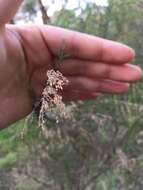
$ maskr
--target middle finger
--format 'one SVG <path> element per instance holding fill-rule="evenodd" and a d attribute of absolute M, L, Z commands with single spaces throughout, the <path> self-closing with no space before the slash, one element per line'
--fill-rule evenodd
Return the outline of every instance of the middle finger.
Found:
<path fill-rule="evenodd" d="M 64 60 L 60 65 L 60 71 L 66 76 L 74 76 L 72 75 L 79 76 L 83 76 L 91 78 L 103 79 L 107 79 L 119 81 L 124 82 L 134 82 L 139 80 L 142 74 L 141 69 L 137 66 L 129 64 L 127 64 L 119 65 L 96 62 L 87 61 L 74 59 Z"/>

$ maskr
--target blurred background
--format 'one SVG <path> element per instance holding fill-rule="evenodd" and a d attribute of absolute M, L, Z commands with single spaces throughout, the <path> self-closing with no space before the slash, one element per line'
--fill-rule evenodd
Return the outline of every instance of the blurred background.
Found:
<path fill-rule="evenodd" d="M 83 102 L 81 101 L 67 105 L 73 117 L 66 120 L 62 120 L 57 124 L 53 118 L 48 120 L 47 127 L 49 133 L 47 138 L 40 134 L 40 130 L 37 126 L 37 118 L 34 113 L 27 118 L 0 132 L 0 190 L 97 190 L 143 190 L 143 80 L 137 84 L 133 84 L 128 94 L 120 96 L 112 95 L 102 95 L 99 99 Z M 15 18 L 11 19 L 11 24 L 29 24 L 33 23 L 53 25 L 71 29 L 125 43 L 135 49 L 136 53 L 136 57 L 133 63 L 142 66 L 143 56 L 143 0 L 73 0 L 25 0 Z"/>

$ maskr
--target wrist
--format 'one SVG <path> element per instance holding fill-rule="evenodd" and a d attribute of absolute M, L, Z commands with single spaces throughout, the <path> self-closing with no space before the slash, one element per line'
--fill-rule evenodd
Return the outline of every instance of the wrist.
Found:
<path fill-rule="evenodd" d="M 23 95 L 23 99 L 22 97 L 10 97 L 4 98 L 0 97 L 0 129 L 1 129 L 5 128 L 19 120 L 27 116 L 32 110 L 32 103 L 30 99 L 26 99 Z"/>

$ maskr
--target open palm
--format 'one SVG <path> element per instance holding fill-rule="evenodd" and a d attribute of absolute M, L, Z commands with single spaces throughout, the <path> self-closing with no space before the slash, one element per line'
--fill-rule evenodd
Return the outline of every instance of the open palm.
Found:
<path fill-rule="evenodd" d="M 46 81 L 46 74 L 47 70 L 52 68 L 59 63 L 58 55 L 62 50 L 62 54 L 67 55 L 66 59 L 60 61 L 60 65 L 59 69 L 69 80 L 69 85 L 65 87 L 63 94 L 64 100 L 74 100 L 95 98 L 99 92 L 112 93 L 122 93 L 127 91 L 130 83 L 134 82 L 140 79 L 141 75 L 141 70 L 136 66 L 130 65 L 129 63 L 134 57 L 134 53 L 132 49 L 124 45 L 100 38 L 72 31 L 50 26 L 39 25 L 25 26 L 17 26 L 5 25 L 12 17 L 15 13 L 21 2 L 21 0 L 0 0 L 0 78 L 0 127 L 2 128 L 26 116 L 32 111 L 32 107 L 35 101 L 40 98 Z"/>

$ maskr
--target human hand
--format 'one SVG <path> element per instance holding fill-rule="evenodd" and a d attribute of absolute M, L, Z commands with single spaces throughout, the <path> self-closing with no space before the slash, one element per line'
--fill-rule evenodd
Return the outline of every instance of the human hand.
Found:
<path fill-rule="evenodd" d="M 46 73 L 48 69 L 52 69 L 55 64 L 59 63 L 58 56 L 61 51 L 69 57 L 61 62 L 59 69 L 69 80 L 69 85 L 63 89 L 63 98 L 66 100 L 74 100 L 95 98 L 98 94 L 103 92 L 108 93 L 123 93 L 127 91 L 130 83 L 137 81 L 141 78 L 141 69 L 128 63 L 134 58 L 134 51 L 130 48 L 122 44 L 96 37 L 72 31 L 50 26 L 39 25 L 23 26 L 19 26 L 5 25 L 12 18 L 20 4 L 22 0 L 0 0 L 0 59 L 1 57 L 0 66 L 0 127 L 3 128 L 12 123 L 24 117 L 30 113 L 36 100 L 40 99 L 46 80 Z"/>

